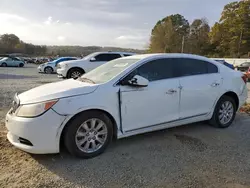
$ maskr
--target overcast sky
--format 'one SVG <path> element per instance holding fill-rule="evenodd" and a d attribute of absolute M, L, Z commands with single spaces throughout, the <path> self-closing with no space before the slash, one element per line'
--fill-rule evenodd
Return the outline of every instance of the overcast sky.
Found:
<path fill-rule="evenodd" d="M 111 46 L 134 48 L 143 49 L 148 43 L 151 30 L 157 21 L 168 15 L 177 13 L 181 14 L 191 22 L 196 18 L 206 17 L 211 25 L 218 20 L 225 4 L 233 0 L 1 0 L 0 7 L 0 34 L 7 33 L 14 33 L 23 41 L 36 44 L 59 45 L 88 45 Z"/>

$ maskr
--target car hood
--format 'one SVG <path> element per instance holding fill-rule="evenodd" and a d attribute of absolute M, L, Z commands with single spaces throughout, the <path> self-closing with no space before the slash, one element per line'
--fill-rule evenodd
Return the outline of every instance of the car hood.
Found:
<path fill-rule="evenodd" d="M 78 81 L 79 80 L 70 79 L 69 80 L 61 81 L 43 85 L 32 89 L 18 95 L 20 102 L 20 104 L 26 104 L 35 103 L 56 99 L 73 96 L 78 95 L 88 94 L 95 91 L 99 85 L 90 83 Z"/>
<path fill-rule="evenodd" d="M 71 66 L 82 65 L 83 63 L 87 63 L 89 61 L 86 60 L 81 59 L 77 60 L 73 60 L 62 62 L 61 61 L 60 65 L 68 64 L 67 65 L 71 67 Z"/>

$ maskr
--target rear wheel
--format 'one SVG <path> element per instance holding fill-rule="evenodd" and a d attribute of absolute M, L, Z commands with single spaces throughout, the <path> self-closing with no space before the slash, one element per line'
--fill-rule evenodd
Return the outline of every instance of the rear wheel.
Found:
<path fill-rule="evenodd" d="M 6 63 L 2 63 L 1 67 L 2 66 L 3 67 L 7 67 L 7 64 Z"/>
<path fill-rule="evenodd" d="M 235 101 L 232 97 L 226 96 L 222 96 L 217 103 L 217 104 L 214 111 L 213 116 L 210 121 L 210 124 L 213 126 L 221 128 L 225 128 L 229 127 L 232 123 L 235 117 L 236 113 L 236 105 Z"/>
<path fill-rule="evenodd" d="M 67 78 L 75 78 L 80 77 L 83 73 L 84 75 L 84 71 L 78 68 L 72 68 L 74 69 L 70 69 L 68 73 Z"/>
<path fill-rule="evenodd" d="M 102 153 L 106 148 L 112 139 L 113 132 L 112 123 L 110 119 L 103 113 L 96 111 L 91 111 L 89 112 L 83 112 L 70 122 L 70 123 L 66 128 L 64 132 L 64 143 L 68 151 L 73 155 L 77 157 L 86 158 L 91 158 L 96 156 Z"/>
<path fill-rule="evenodd" d="M 54 70 L 50 67 L 45 67 L 44 72 L 47 74 L 51 74 L 53 71 Z"/>

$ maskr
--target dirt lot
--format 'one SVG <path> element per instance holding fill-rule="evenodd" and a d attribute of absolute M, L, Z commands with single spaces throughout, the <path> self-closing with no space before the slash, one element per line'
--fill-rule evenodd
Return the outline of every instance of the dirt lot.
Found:
<path fill-rule="evenodd" d="M 15 92 L 21 92 L 36 86 L 50 82 L 58 81 L 56 75 L 48 75 L 38 74 L 34 66 L 28 64 L 28 67 L 22 68 L 0 68 L 0 124 L 0 187 L 76 187 L 84 187 L 88 188 L 97 187 L 179 187 L 201 188 L 202 187 L 215 188 L 243 188 L 250 187 L 250 119 L 248 115 L 242 114 L 238 114 L 234 123 L 230 128 L 222 130 L 213 128 L 203 123 L 194 124 L 137 136 L 116 141 L 112 144 L 104 154 L 93 159 L 85 160 L 78 159 L 71 157 L 65 150 L 61 154 L 49 155 L 31 155 L 17 149 L 10 145 L 6 139 L 6 130 L 4 126 L 4 117 L 8 109 L 13 96 Z"/>

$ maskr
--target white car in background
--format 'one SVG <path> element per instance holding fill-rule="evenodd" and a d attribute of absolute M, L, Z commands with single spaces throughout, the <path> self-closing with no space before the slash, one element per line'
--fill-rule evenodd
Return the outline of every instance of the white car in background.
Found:
<path fill-rule="evenodd" d="M 6 126 L 8 130 L 7 138 L 14 146 L 31 153 L 59 153 L 60 145 L 64 144 L 69 152 L 78 157 L 88 158 L 96 156 L 103 152 L 113 138 L 121 138 L 152 131 L 208 120 L 213 126 L 221 128 L 229 127 L 235 118 L 236 112 L 245 102 L 247 98 L 246 80 L 242 73 L 231 69 L 213 60 L 204 57 L 184 54 L 150 54 L 146 55 L 136 55 L 111 61 L 85 74 L 77 79 L 70 79 L 40 86 L 15 96 L 12 107 L 6 116 Z"/>
<path fill-rule="evenodd" d="M 77 58 L 73 57 L 61 57 L 57 59 L 46 63 L 40 64 L 37 69 L 38 69 L 38 72 L 41 73 L 51 74 L 56 72 L 56 68 L 58 64 L 63 62 L 68 61 L 77 60 Z"/>
<path fill-rule="evenodd" d="M 80 76 L 85 73 L 86 73 L 107 62 L 118 58 L 134 55 L 134 53 L 122 52 L 98 52 L 90 54 L 82 59 L 75 61 L 71 61 L 60 63 L 57 67 L 57 73 L 59 78 L 75 78 Z"/>

